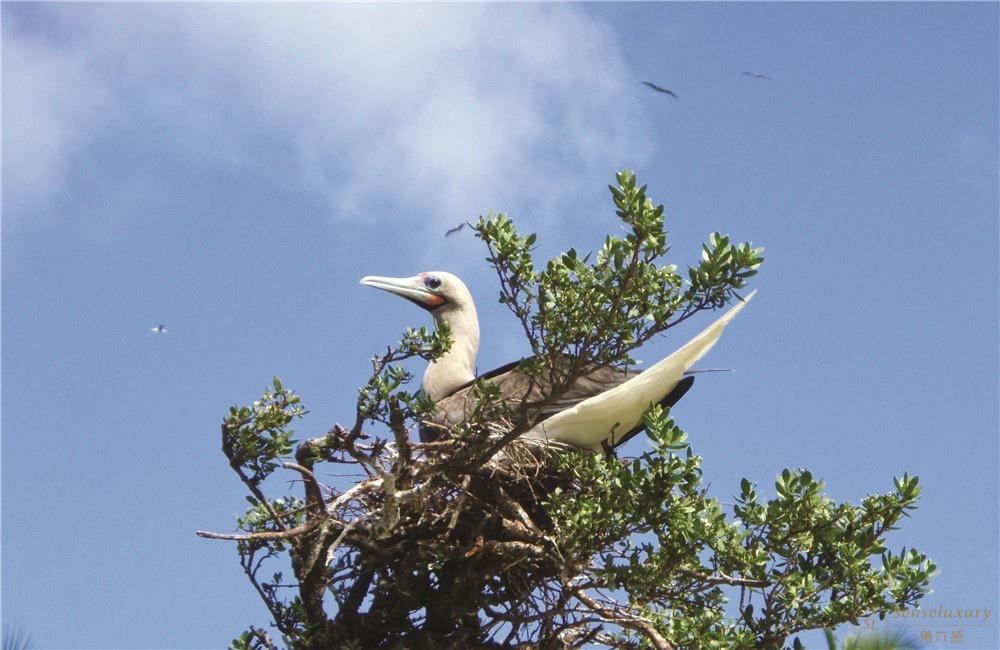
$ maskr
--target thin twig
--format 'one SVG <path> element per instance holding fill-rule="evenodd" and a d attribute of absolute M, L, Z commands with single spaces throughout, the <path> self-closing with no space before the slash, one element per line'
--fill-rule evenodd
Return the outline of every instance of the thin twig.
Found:
<path fill-rule="evenodd" d="M 283 531 L 270 531 L 242 534 L 219 533 L 197 530 L 195 534 L 202 538 L 234 541 L 256 541 L 283 540 L 301 536 L 310 532 L 317 527 L 320 519 L 315 519 L 307 523 L 292 529 L 287 529 Z"/>

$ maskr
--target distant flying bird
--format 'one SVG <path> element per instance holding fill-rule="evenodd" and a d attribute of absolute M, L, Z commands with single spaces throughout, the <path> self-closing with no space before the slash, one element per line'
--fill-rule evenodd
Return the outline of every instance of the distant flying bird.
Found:
<path fill-rule="evenodd" d="M 712 348 L 727 325 L 747 303 L 741 301 L 681 348 L 645 371 L 623 370 L 612 366 L 592 364 L 554 400 L 532 416 L 529 429 L 523 434 L 528 439 L 551 440 L 598 451 L 606 445 L 619 446 L 644 429 L 643 416 L 651 404 L 674 405 L 694 383 L 691 366 Z M 434 441 L 441 431 L 466 421 L 476 409 L 475 365 L 479 346 L 479 325 L 473 298 L 459 278 L 447 272 L 426 272 L 410 278 L 367 276 L 360 280 L 362 284 L 398 295 L 431 312 L 437 327 L 447 323 L 452 333 L 453 345 L 445 355 L 430 362 L 423 376 L 421 392 L 436 402 L 436 408 L 420 428 L 422 442 Z M 546 398 L 547 378 L 528 376 L 519 369 L 518 360 L 479 376 L 496 384 L 502 397 L 514 406 L 526 399 L 530 403 Z"/>
<path fill-rule="evenodd" d="M 444 236 L 447 237 L 462 230 L 467 224 L 465 221 L 457 226 L 448 230 Z"/>
<path fill-rule="evenodd" d="M 642 81 L 641 83 L 649 87 L 658 92 L 670 95 L 676 99 L 679 99 L 678 95 L 669 89 L 659 86 L 648 81 Z"/>
<path fill-rule="evenodd" d="M 160 334 L 168 333 L 167 332 L 167 330 L 164 324 L 160 324 L 150 329 L 155 333 Z"/>
<path fill-rule="evenodd" d="M 764 74 L 754 72 L 750 71 L 743 71 L 741 75 L 753 77 L 755 79 L 768 80 L 771 78 Z"/>

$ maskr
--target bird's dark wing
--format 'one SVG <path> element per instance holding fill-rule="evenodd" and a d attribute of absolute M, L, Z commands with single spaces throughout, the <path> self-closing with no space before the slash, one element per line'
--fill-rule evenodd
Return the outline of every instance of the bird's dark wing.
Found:
<path fill-rule="evenodd" d="M 492 382 L 500 387 L 501 398 L 515 409 L 525 400 L 536 401 L 544 397 L 547 384 L 536 378 L 534 385 L 529 376 L 517 369 L 522 361 L 515 361 L 483 374 L 475 380 L 460 387 L 450 395 L 438 401 L 434 413 L 429 420 L 429 424 L 421 427 L 420 436 L 422 441 L 429 442 L 437 438 L 443 429 L 465 422 L 475 407 L 474 381 L 483 380 Z M 536 424 L 584 400 L 611 389 L 642 372 L 635 370 L 624 370 L 607 366 L 599 366 L 577 379 L 561 397 L 549 403 L 535 415 L 532 423 Z M 695 377 L 687 374 L 660 403 L 663 407 L 673 407 L 693 385 Z M 614 439 L 612 444 L 617 448 L 646 428 L 642 423 Z"/>
<path fill-rule="evenodd" d="M 447 231 L 445 235 L 446 237 L 451 235 L 452 234 L 460 231 L 465 227 L 466 223 L 463 222 L 457 226 L 448 230 Z"/>
<path fill-rule="evenodd" d="M 539 413 L 535 420 L 536 424 L 553 415 L 569 408 L 584 400 L 616 387 L 642 372 L 638 370 L 625 370 L 608 366 L 599 366 L 592 369 L 586 374 L 580 377 L 569 386 L 563 395 L 546 405 Z"/>
<path fill-rule="evenodd" d="M 524 402 L 538 402 L 548 394 L 549 384 L 543 377 L 532 377 L 518 369 L 520 359 L 480 375 L 476 380 L 459 387 L 452 394 L 437 401 L 436 409 L 429 421 L 441 427 L 450 427 L 465 421 L 475 406 L 474 381 L 484 380 L 496 384 L 500 389 L 501 399 L 514 409 Z M 533 418 L 533 423 L 536 424 L 588 398 L 613 388 L 641 372 L 634 370 L 624 370 L 608 366 L 597 366 L 573 382 L 560 397 L 546 404 Z"/>

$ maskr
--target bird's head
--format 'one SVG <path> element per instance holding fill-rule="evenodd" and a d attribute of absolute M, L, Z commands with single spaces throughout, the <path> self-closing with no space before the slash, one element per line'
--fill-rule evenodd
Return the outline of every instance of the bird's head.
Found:
<path fill-rule="evenodd" d="M 384 290 L 402 297 L 431 312 L 446 311 L 471 307 L 473 302 L 470 292 L 462 281 L 453 274 L 442 271 L 430 271 L 406 278 L 399 278 L 376 276 L 367 276 L 361 279 L 361 284 Z"/>
<path fill-rule="evenodd" d="M 381 289 L 400 296 L 431 312 L 437 326 L 446 323 L 450 328 L 455 341 L 445 355 L 432 361 L 425 372 L 421 386 L 424 393 L 436 400 L 449 394 L 475 377 L 475 366 L 479 342 L 479 327 L 473 298 L 464 283 L 453 274 L 441 271 L 431 271 L 407 278 L 368 276 L 361 279 L 361 284 Z"/>

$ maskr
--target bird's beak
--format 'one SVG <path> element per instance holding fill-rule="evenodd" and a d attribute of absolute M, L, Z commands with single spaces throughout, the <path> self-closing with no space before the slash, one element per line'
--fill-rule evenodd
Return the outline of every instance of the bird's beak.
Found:
<path fill-rule="evenodd" d="M 432 310 L 445 302 L 444 297 L 427 289 L 422 276 L 419 275 L 407 278 L 399 278 L 376 276 L 366 276 L 359 280 L 361 284 L 383 290 L 403 297 L 428 310 Z"/>

